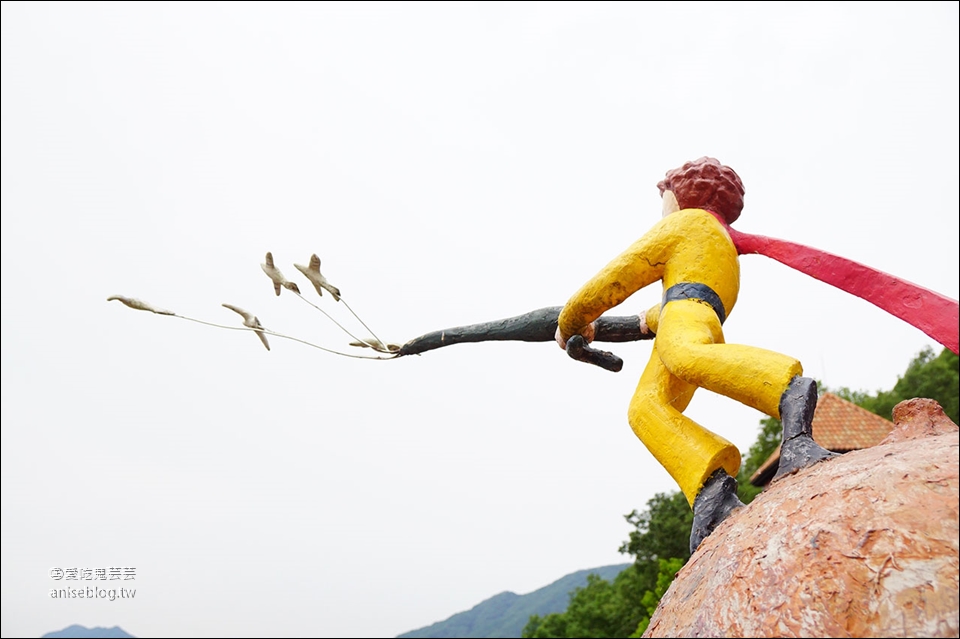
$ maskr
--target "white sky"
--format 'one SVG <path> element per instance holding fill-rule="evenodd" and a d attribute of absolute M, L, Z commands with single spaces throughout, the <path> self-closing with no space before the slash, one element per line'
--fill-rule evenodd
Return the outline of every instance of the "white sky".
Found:
<path fill-rule="evenodd" d="M 735 168 L 746 183 L 746 206 L 737 229 L 811 244 L 958 298 L 958 3 L 424 4 L 2 3 L 2 635 L 35 636 L 72 624 L 119 626 L 138 636 L 393 636 L 447 617 L 503 590 L 527 593 L 575 570 L 630 560 L 616 551 L 630 530 L 622 515 L 676 486 L 628 428 L 625 411 L 650 344 L 607 345 L 627 361 L 618 375 L 572 361 L 553 344 L 466 344 L 389 362 L 347 359 L 274 337 L 268 353 L 252 335 L 134 311 L 105 299 L 115 294 L 137 297 L 192 318 L 240 326 L 223 301 L 251 310 L 271 329 L 359 354 L 331 322 L 287 292 L 277 298 L 258 264 L 269 249 L 286 275 L 341 322 L 351 320 L 342 304 L 318 297 L 293 266 L 320 254 L 324 273 L 380 338 L 401 342 L 426 332 L 557 305 L 659 218 L 658 179 L 684 161 L 710 154 Z M 760 256 L 743 257 L 741 299 L 725 327 L 726 338 L 792 354 L 827 385 L 887 390 L 931 338 L 869 304 Z M 137 598 L 117 602 L 50 599 L 50 567 L 135 567 Z M 747 450 L 756 438 L 760 413 L 701 390 L 687 414 Z M 659 288 L 640 292 L 611 314 L 637 313 L 659 298 Z"/>

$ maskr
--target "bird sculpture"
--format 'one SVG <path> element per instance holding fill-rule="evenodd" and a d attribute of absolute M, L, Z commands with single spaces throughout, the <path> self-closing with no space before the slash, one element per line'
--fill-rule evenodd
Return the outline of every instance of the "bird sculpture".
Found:
<path fill-rule="evenodd" d="M 285 278 L 279 269 L 275 266 L 272 253 L 267 251 L 265 258 L 265 262 L 260 265 L 267 276 L 272 280 L 277 297 L 281 292 L 281 288 L 286 288 L 298 294 L 300 293 L 298 286 L 295 282 L 290 281 Z"/>
<path fill-rule="evenodd" d="M 245 310 L 236 306 L 224 303 L 222 306 L 231 310 L 239 314 L 243 319 L 243 325 L 254 330 L 266 349 L 269 351 L 270 347 L 266 336 L 264 332 L 264 328 L 260 323 L 257 317 Z"/>
<path fill-rule="evenodd" d="M 305 266 L 295 263 L 295 267 L 303 273 L 313 284 L 319 295 L 322 296 L 324 289 L 328 291 L 336 301 L 340 302 L 340 293 L 339 289 L 330 284 L 320 272 L 320 267 L 321 263 L 319 258 L 316 254 L 312 254 L 310 261 L 309 266 Z"/>
<path fill-rule="evenodd" d="M 117 295 L 115 295 L 107 298 L 107 301 L 119 301 L 128 307 L 137 310 L 147 311 L 158 314 L 172 316 L 176 314 L 174 312 L 159 308 L 141 300 Z"/>
<path fill-rule="evenodd" d="M 365 340 L 351 341 L 349 345 L 362 348 L 370 348 L 376 351 L 380 352 L 395 353 L 400 351 L 402 345 L 394 343 L 385 343 L 373 337 L 370 337 Z"/>

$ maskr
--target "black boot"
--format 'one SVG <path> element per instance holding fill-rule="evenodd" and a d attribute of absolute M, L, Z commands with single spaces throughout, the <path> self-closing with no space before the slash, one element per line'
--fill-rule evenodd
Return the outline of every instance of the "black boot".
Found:
<path fill-rule="evenodd" d="M 702 541 L 713 532 L 715 528 L 735 510 L 744 506 L 737 496 L 738 485 L 736 479 L 730 476 L 721 468 L 714 472 L 705 483 L 696 497 L 693 506 L 694 519 L 690 539 L 690 551 L 692 555 Z"/>
<path fill-rule="evenodd" d="M 772 481 L 793 473 L 823 460 L 838 456 L 822 447 L 812 439 L 812 422 L 817 403 L 817 386 L 814 379 L 797 376 L 791 381 L 787 389 L 782 395 L 779 406 L 783 430 L 780 454 L 779 468 Z"/>

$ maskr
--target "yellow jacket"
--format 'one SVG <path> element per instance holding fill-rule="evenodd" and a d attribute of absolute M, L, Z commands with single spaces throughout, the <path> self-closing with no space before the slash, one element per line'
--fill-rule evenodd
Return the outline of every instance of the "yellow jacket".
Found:
<path fill-rule="evenodd" d="M 558 321 L 561 337 L 566 340 L 582 331 L 588 324 L 644 287 L 658 280 L 663 282 L 663 291 L 677 283 L 697 283 L 707 285 L 718 294 L 728 316 L 736 302 L 739 290 L 739 262 L 736 247 L 724 227 L 710 212 L 700 209 L 684 209 L 667 215 L 577 291 L 563 308 Z M 659 303 L 647 311 L 647 325 L 656 333 L 659 316 Z"/>

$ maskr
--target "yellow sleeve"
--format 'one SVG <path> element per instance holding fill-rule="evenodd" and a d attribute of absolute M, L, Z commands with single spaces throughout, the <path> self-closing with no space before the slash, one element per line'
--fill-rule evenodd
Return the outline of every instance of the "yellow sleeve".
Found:
<path fill-rule="evenodd" d="M 603 313 L 625 301 L 629 296 L 649 284 L 661 279 L 666 261 L 666 255 L 671 245 L 669 239 L 672 221 L 669 216 L 660 221 L 645 235 L 614 259 L 572 296 L 561 311 L 558 321 L 561 337 L 566 340 L 582 331 L 586 325 L 600 317 Z"/>
<path fill-rule="evenodd" d="M 645 317 L 647 325 L 650 331 L 655 334 L 657 333 L 660 311 L 660 303 L 658 303 L 646 311 Z"/>

